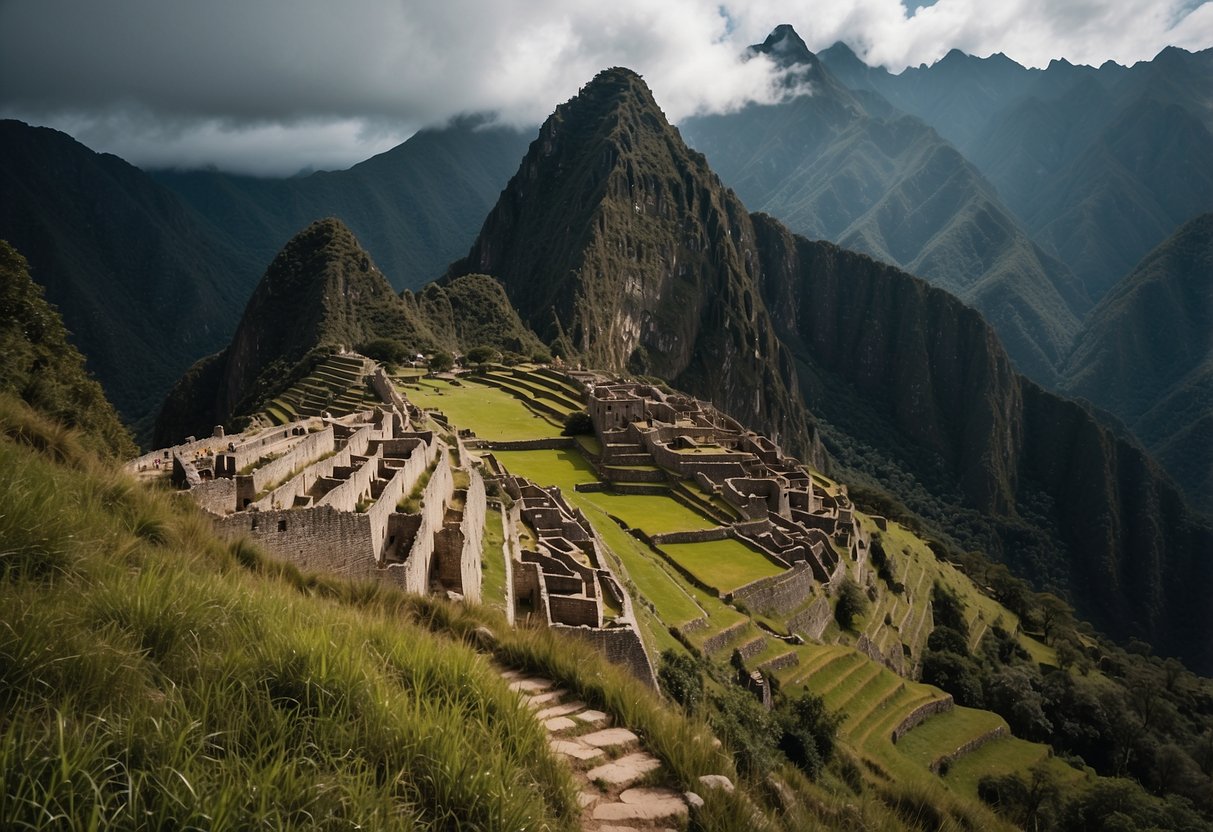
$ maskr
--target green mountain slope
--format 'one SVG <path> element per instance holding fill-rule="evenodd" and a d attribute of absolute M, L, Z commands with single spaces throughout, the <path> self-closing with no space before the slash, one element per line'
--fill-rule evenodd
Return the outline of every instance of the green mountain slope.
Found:
<path fill-rule="evenodd" d="M 798 68 L 797 82 L 809 84 L 812 92 L 775 105 L 751 105 L 735 113 L 689 119 L 681 127 L 691 144 L 706 153 L 714 168 L 751 209 L 773 214 L 797 233 L 830 240 L 914 272 L 980 309 L 995 327 L 1021 371 L 1050 384 L 1090 303 L 1065 266 L 1035 245 L 979 172 L 920 119 L 895 113 L 850 93 L 806 47 L 790 26 L 781 26 L 755 51 L 778 54 L 785 65 Z"/>
<path fill-rule="evenodd" d="M 13 121 L 0 121 L 0 238 L 8 239 L 28 259 L 32 278 L 46 288 L 47 299 L 59 308 L 67 327 L 120 414 L 145 438 L 149 435 L 157 404 L 176 378 L 200 355 L 215 350 L 227 340 L 258 267 L 242 261 L 218 232 L 168 190 L 119 158 L 92 152 L 62 133 Z"/>
<path fill-rule="evenodd" d="M 36 410 L 67 426 L 80 429 L 93 450 L 121 457 L 134 455 L 136 449 L 130 434 L 105 396 L 100 385 L 86 372 L 84 356 L 70 343 L 58 311 L 44 300 L 42 288 L 30 279 L 25 259 L 5 241 L 0 240 L 0 390 L 14 395 Z"/>
<path fill-rule="evenodd" d="M 152 177 L 170 188 L 229 235 L 243 256 L 261 269 L 299 228 L 325 217 L 338 217 L 358 236 L 396 289 L 416 289 L 440 275 L 448 263 L 463 252 L 526 149 L 528 138 L 514 129 L 484 126 L 471 119 L 440 129 L 422 130 L 402 144 L 343 171 L 319 172 L 302 177 L 275 179 L 231 175 L 208 171 L 156 171 Z"/>
<path fill-rule="evenodd" d="M 159 446 L 173 444 L 188 434 L 207 435 L 214 424 L 226 423 L 234 416 L 253 412 L 311 366 L 320 354 L 382 338 L 401 341 L 414 350 L 432 346 L 434 337 L 418 313 L 415 299 L 398 297 L 350 231 L 336 219 L 316 221 L 294 237 L 273 260 L 250 300 L 230 345 L 222 352 L 198 362 L 169 393 L 157 423 L 156 435 Z"/>
<path fill-rule="evenodd" d="M 1068 588 L 1077 605 L 1109 633 L 1150 637 L 1160 650 L 1183 653 L 1206 666 L 1213 658 L 1210 612 L 1198 597 L 1213 586 L 1213 529 L 1192 517 L 1177 491 L 1143 452 L 1103 429 L 1083 408 L 1047 393 L 1017 374 L 993 331 L 976 312 L 947 293 L 864 256 L 794 236 L 768 217 L 749 214 L 667 125 L 640 78 L 622 69 L 603 72 L 549 120 L 466 258 L 450 272 L 483 271 L 500 277 L 512 301 L 544 337 L 575 348 L 592 364 L 660 375 L 761 429 L 777 429 L 786 446 L 814 446 L 817 436 L 797 435 L 782 414 L 799 414 L 806 405 L 822 423 L 827 443 L 843 465 L 888 480 L 911 508 L 933 519 L 964 548 L 983 548 L 1043 584 Z"/>
<path fill-rule="evenodd" d="M 1186 224 L 1148 256 L 1104 297 L 1081 334 L 1065 369 L 1063 388 L 1073 395 L 1083 397 L 1118 416 L 1136 434 L 1192 496 L 1193 502 L 1207 511 L 1213 510 L 1213 405 L 1213 214 L 1205 214 Z"/>

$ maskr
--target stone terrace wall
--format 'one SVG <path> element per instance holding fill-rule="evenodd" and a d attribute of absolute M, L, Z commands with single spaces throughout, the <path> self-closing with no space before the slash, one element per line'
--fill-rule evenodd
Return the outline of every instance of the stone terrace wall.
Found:
<path fill-rule="evenodd" d="M 408 417 L 408 407 L 383 368 L 379 365 L 370 377 L 371 386 L 384 402 L 393 406 L 402 416 L 406 421 Z"/>
<path fill-rule="evenodd" d="M 627 667 L 630 672 L 655 691 L 658 687 L 655 672 L 636 629 L 632 626 L 597 629 L 585 627 L 571 627 L 553 624 L 553 629 L 591 644 L 613 663 Z"/>
<path fill-rule="evenodd" d="M 482 574 L 481 561 L 487 508 L 484 482 L 478 470 L 468 467 L 470 481 L 466 493 L 463 515 L 460 528 L 463 540 L 463 545 L 460 562 L 464 598 L 472 602 L 480 602 Z"/>
<path fill-rule="evenodd" d="M 792 617 L 788 622 L 789 631 L 801 634 L 818 641 L 833 617 L 832 609 L 827 598 L 819 597 L 806 609 Z"/>
<path fill-rule="evenodd" d="M 421 441 L 413 450 L 404 463 L 393 475 L 377 501 L 368 510 L 367 514 L 371 522 L 372 542 L 376 559 L 381 561 L 388 533 L 389 518 L 404 495 L 411 492 L 437 451 L 436 443 L 427 444 Z"/>
<path fill-rule="evenodd" d="M 201 482 L 190 490 L 190 495 L 202 509 L 213 514 L 222 515 L 229 514 L 237 510 L 236 501 L 236 481 L 231 478 L 222 478 L 214 480 Z"/>
<path fill-rule="evenodd" d="M 219 438 L 208 440 L 212 445 L 219 443 L 219 449 L 226 449 L 228 442 L 235 442 L 236 449 L 231 454 L 237 471 L 253 463 L 272 450 L 274 446 L 295 436 L 296 429 L 305 429 L 305 422 L 294 422 L 264 431 L 243 442 L 237 441 L 240 437 L 229 438 L 225 441 Z"/>
<path fill-rule="evenodd" d="M 259 510 L 264 511 L 291 507 L 296 497 L 306 495 L 318 478 L 331 476 L 335 467 L 348 467 L 351 463 L 351 456 L 364 454 L 373 429 L 370 425 L 360 428 L 350 436 L 344 448 L 333 456 L 318 463 L 310 465 L 279 487 L 251 505 Z"/>
<path fill-rule="evenodd" d="M 378 478 L 380 457 L 376 455 L 366 458 L 351 473 L 349 477 L 326 493 L 317 501 L 317 505 L 331 505 L 345 511 L 355 512 L 359 500 L 370 493 L 371 481 Z"/>
<path fill-rule="evenodd" d="M 910 730 L 931 716 L 949 711 L 954 707 L 954 702 L 951 694 L 947 694 L 942 698 L 929 701 L 911 711 L 892 731 L 891 739 L 894 744 Z"/>
<path fill-rule="evenodd" d="M 446 506 L 453 494 L 453 478 L 445 445 L 437 440 L 434 444 L 438 451 L 434 470 L 422 495 L 423 505 L 421 512 L 422 519 L 407 559 L 407 586 L 410 591 L 421 593 L 428 592 L 431 560 L 434 550 L 434 535 L 443 528 Z"/>
<path fill-rule="evenodd" d="M 749 608 L 756 611 L 775 613 L 788 613 L 800 606 L 811 596 L 815 581 L 812 570 L 806 562 L 800 562 L 782 574 L 759 580 L 735 590 L 732 594 L 734 601 L 741 601 Z"/>
<path fill-rule="evenodd" d="M 484 441 L 485 447 L 491 450 L 544 450 L 577 448 L 577 440 L 573 437 L 555 437 L 542 439 L 505 441 Z"/>
<path fill-rule="evenodd" d="M 989 742 L 1007 735 L 1008 731 L 1006 725 L 999 725 L 973 738 L 951 751 L 938 757 L 931 762 L 928 767 L 933 773 L 938 774 L 956 760 L 974 751 Z"/>

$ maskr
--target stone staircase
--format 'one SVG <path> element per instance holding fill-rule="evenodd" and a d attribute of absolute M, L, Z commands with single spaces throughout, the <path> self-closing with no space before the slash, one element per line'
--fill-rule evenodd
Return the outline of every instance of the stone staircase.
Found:
<path fill-rule="evenodd" d="M 511 689 L 519 694 L 549 735 L 550 748 L 567 762 L 578 789 L 582 813 L 581 829 L 587 832 L 625 832 L 629 830 L 670 830 L 684 828 L 689 815 L 689 802 L 699 800 L 697 796 L 660 785 L 669 780 L 659 759 L 647 751 L 639 737 L 628 728 L 612 726 L 610 715 L 593 709 L 550 680 L 513 670 L 498 669 Z M 704 783 L 704 788 L 721 787 L 732 790 L 732 783 L 720 776 Z"/>

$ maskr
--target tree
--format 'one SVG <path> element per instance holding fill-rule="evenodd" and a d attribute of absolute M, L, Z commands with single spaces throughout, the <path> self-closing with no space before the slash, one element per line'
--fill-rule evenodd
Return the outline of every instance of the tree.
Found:
<path fill-rule="evenodd" d="M 694 658 L 671 649 L 667 649 L 661 653 L 658 674 L 658 680 L 663 691 L 689 714 L 694 714 L 699 710 L 704 698 L 704 679 Z"/>
<path fill-rule="evenodd" d="M 454 366 L 454 360 L 450 353 L 443 351 L 438 351 L 432 355 L 429 361 L 429 368 L 432 373 L 439 373 L 448 371 Z"/>
<path fill-rule="evenodd" d="M 498 355 L 497 350 L 490 346 L 484 345 L 474 347 L 468 351 L 466 358 L 472 363 L 477 365 L 486 363 L 493 360 Z"/>
<path fill-rule="evenodd" d="M 1063 630 L 1069 630 L 1073 628 L 1073 609 L 1066 601 L 1051 593 L 1042 593 L 1037 596 L 1035 613 L 1046 643 L 1052 643 L 1053 636 Z"/>
<path fill-rule="evenodd" d="M 776 711 L 776 720 L 781 732 L 779 747 L 792 762 L 814 778 L 829 760 L 833 751 L 836 733 L 842 715 L 829 712 L 820 696 L 806 692 L 795 698 L 782 701 Z"/>

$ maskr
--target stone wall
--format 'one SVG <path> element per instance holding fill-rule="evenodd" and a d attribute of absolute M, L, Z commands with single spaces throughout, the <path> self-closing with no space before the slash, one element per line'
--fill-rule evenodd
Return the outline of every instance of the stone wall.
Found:
<path fill-rule="evenodd" d="M 655 691 L 658 687 L 655 672 L 638 632 L 633 626 L 595 629 L 584 627 L 573 627 L 554 625 L 553 629 L 591 644 L 611 662 L 625 667 L 635 676 Z"/>
<path fill-rule="evenodd" d="M 891 736 L 892 743 L 896 744 L 902 736 L 931 716 L 949 711 L 954 707 L 953 697 L 949 694 L 945 694 L 944 698 L 932 700 L 919 706 L 909 713 L 893 730 Z"/>
<path fill-rule="evenodd" d="M 736 639 L 752 622 L 747 618 L 732 625 L 704 640 L 701 649 L 704 654 L 714 653 Z"/>
<path fill-rule="evenodd" d="M 254 470 L 251 475 L 254 491 L 259 493 L 274 483 L 281 483 L 291 476 L 292 472 L 309 464 L 325 454 L 336 449 L 333 427 L 327 426 L 321 431 L 309 434 L 300 439 L 283 455 Z M 245 466 L 237 464 L 236 471 Z"/>
<path fill-rule="evenodd" d="M 799 607 L 811 596 L 815 582 L 811 567 L 806 562 L 800 562 L 782 574 L 759 580 L 735 590 L 732 594 L 733 600 L 743 602 L 749 609 L 768 614 L 786 614 Z"/>
<path fill-rule="evenodd" d="M 437 451 L 436 445 L 421 442 L 416 445 L 402 466 L 395 471 L 377 500 L 369 509 L 367 513 L 371 520 L 372 536 L 375 557 L 378 561 L 383 559 L 389 533 L 389 517 L 396 512 L 396 507 L 403 496 L 411 491 Z"/>
<path fill-rule="evenodd" d="M 371 549 L 370 521 L 366 515 L 343 512 L 329 506 L 301 509 L 289 509 L 238 513 L 215 519 L 215 527 L 220 536 L 231 539 L 244 536 L 259 544 L 277 557 L 289 561 L 304 570 L 332 573 L 343 577 L 363 578 L 374 574 L 376 565 Z"/>
<path fill-rule="evenodd" d="M 468 601 L 478 603 L 481 599 L 482 568 L 481 564 L 487 508 L 484 481 L 477 469 L 467 466 L 470 481 L 466 493 L 462 519 L 460 529 L 462 533 L 463 543 L 460 562 L 464 598 Z"/>
<path fill-rule="evenodd" d="M 380 459 L 377 455 L 369 457 L 352 459 L 353 469 L 343 481 L 316 501 L 318 505 L 330 505 L 344 511 L 355 512 L 359 502 L 365 499 L 369 499 L 372 481 L 378 477 Z"/>
<path fill-rule="evenodd" d="M 443 528 L 447 503 L 453 494 L 453 478 L 443 442 L 434 442 L 438 450 L 435 466 L 422 496 L 421 520 L 416 537 L 407 559 L 407 581 L 410 591 L 423 593 L 428 591 L 430 566 L 434 551 L 435 533 Z"/>
<path fill-rule="evenodd" d="M 823 632 L 833 618 L 832 609 L 827 598 L 819 597 L 809 605 L 809 607 L 793 616 L 788 622 L 788 627 L 791 632 L 797 633 L 814 640 L 820 640 Z"/>
<path fill-rule="evenodd" d="M 408 417 L 408 410 L 407 405 L 382 367 L 378 365 L 370 377 L 370 384 L 382 401 L 394 407 L 406 421 Z"/>
<path fill-rule="evenodd" d="M 306 431 L 306 420 L 299 422 L 295 422 L 263 431 L 244 441 L 240 441 L 241 437 L 230 437 L 225 441 L 219 438 L 206 440 L 218 452 L 227 448 L 228 443 L 235 443 L 235 450 L 231 452 L 236 470 L 242 469 L 254 463 L 268 453 L 272 453 L 274 446 L 291 438 L 300 430 Z"/>
<path fill-rule="evenodd" d="M 601 609 L 600 605 L 596 599 L 553 593 L 549 591 L 547 598 L 550 620 L 553 625 L 561 624 L 575 627 L 582 626 L 597 628 L 602 626 Z"/>
<path fill-rule="evenodd" d="M 248 506 L 263 511 L 293 507 L 296 497 L 305 496 L 318 479 L 331 476 L 335 468 L 350 466 L 352 456 L 364 453 L 373 430 L 370 426 L 363 426 L 353 433 L 346 442 L 345 446 L 333 456 L 308 466 L 273 491 Z M 250 478 L 237 477 L 238 489 L 242 480 L 248 482 L 248 491 L 256 491 L 252 487 Z"/>
<path fill-rule="evenodd" d="M 491 450 L 538 450 L 569 449 L 576 448 L 577 444 L 575 437 L 554 437 L 541 439 L 506 441 L 485 441 L 484 446 Z"/>
<path fill-rule="evenodd" d="M 929 764 L 929 768 L 933 773 L 938 774 L 956 760 L 974 751 L 989 742 L 1007 735 L 1008 731 L 1006 725 L 999 725 L 970 740 L 953 750 L 936 758 Z"/>
<path fill-rule="evenodd" d="M 236 481 L 231 478 L 222 478 L 213 480 L 201 482 L 190 490 L 190 495 L 202 509 L 213 514 L 222 515 L 229 514 L 236 510 Z"/>
<path fill-rule="evenodd" d="M 658 545 L 666 543 L 690 543 L 709 542 L 722 540 L 730 536 L 730 528 L 723 526 L 717 526 L 710 529 L 656 534 L 651 536 L 653 543 Z"/>

